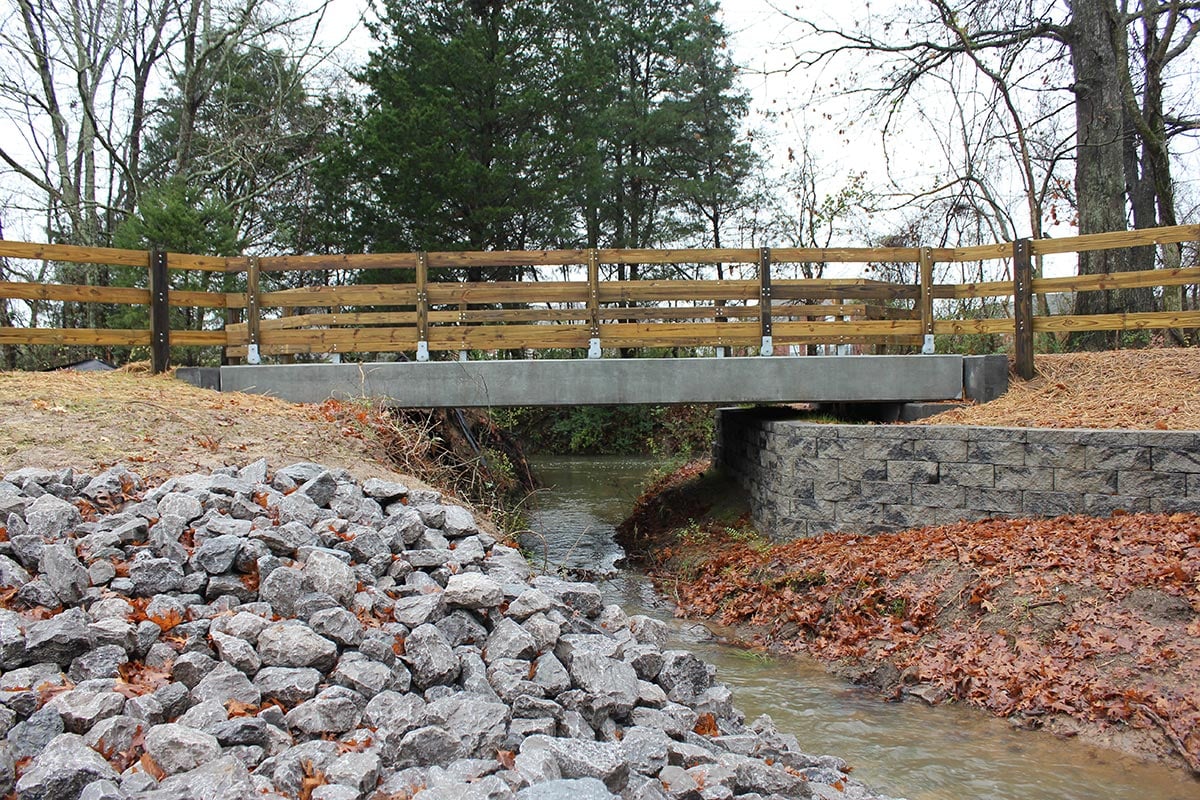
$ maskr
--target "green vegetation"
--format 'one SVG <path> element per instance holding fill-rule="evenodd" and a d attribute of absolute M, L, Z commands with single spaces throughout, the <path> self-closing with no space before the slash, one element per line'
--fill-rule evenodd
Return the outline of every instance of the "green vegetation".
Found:
<path fill-rule="evenodd" d="M 711 406 L 690 404 L 667 406 L 593 406 L 571 407 L 528 407 L 496 409 L 491 413 L 494 422 L 520 440 L 527 452 L 534 453 L 605 455 L 651 454 L 666 459 L 684 459 L 707 453 L 711 446 L 714 414 Z"/>

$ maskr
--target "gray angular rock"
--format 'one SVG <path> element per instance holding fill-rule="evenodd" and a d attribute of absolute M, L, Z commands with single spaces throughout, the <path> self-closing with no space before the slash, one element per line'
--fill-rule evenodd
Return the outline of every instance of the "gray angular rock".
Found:
<path fill-rule="evenodd" d="M 48 584 L 58 597 L 61 604 L 66 605 L 78 603 L 91 584 L 89 574 L 75 554 L 74 547 L 66 543 L 47 544 L 42 550 L 39 569 L 42 579 Z"/>
<path fill-rule="evenodd" d="M 190 696 L 193 701 L 198 703 L 213 699 L 223 703 L 232 700 L 254 705 L 261 701 L 261 692 L 248 678 L 246 674 L 229 664 L 220 662 L 191 689 Z"/>
<path fill-rule="evenodd" d="M 221 750 L 218 740 L 212 735 L 200 730 L 176 723 L 168 723 L 151 727 L 145 735 L 145 750 L 168 776 L 193 770 L 218 758 Z"/>
<path fill-rule="evenodd" d="M 568 668 L 574 684 L 593 697 L 593 707 L 619 718 L 627 715 L 637 704 L 639 693 L 638 679 L 633 667 L 623 662 L 594 653 L 582 652 L 575 655 Z"/>
<path fill-rule="evenodd" d="M 617 797 L 609 791 L 603 782 L 595 778 L 576 778 L 552 780 L 527 787 L 516 793 L 516 800 L 613 800 Z"/>
<path fill-rule="evenodd" d="M 277 511 L 280 522 L 285 525 L 295 522 L 310 528 L 327 514 L 305 494 L 295 492 L 280 499 L 275 507 Z"/>
<path fill-rule="evenodd" d="M 327 507 L 334 497 L 337 490 L 337 482 L 332 472 L 325 470 L 301 484 L 297 490 L 298 494 L 306 495 L 317 507 Z"/>
<path fill-rule="evenodd" d="M 24 660 L 26 647 L 23 626 L 23 618 L 15 612 L 5 609 L 0 609 L 0 669 L 12 669 L 19 666 Z"/>
<path fill-rule="evenodd" d="M 172 669 L 172 675 L 173 679 L 182 683 L 189 688 L 193 688 L 216 667 L 218 662 L 205 653 L 193 651 L 180 654 L 174 661 Z"/>
<path fill-rule="evenodd" d="M 262 795 L 257 792 L 254 781 L 244 765 L 234 755 L 226 755 L 189 771 L 165 778 L 156 790 L 145 795 L 145 800 L 241 800 Z"/>
<path fill-rule="evenodd" d="M 375 478 L 369 478 L 362 484 L 362 492 L 366 496 L 385 503 L 408 495 L 409 491 L 407 485 Z"/>
<path fill-rule="evenodd" d="M 114 768 L 76 734 L 64 733 L 51 740 L 39 755 L 34 759 L 16 784 L 17 795 L 23 800 L 75 800 L 87 784 L 100 780 L 116 780 L 118 776 Z"/>
<path fill-rule="evenodd" d="M 35 756 L 42 752 L 51 741 L 66 730 L 61 716 L 56 710 L 43 708 L 33 713 L 24 721 L 16 724 L 7 732 L 7 741 L 13 757 L 18 760 Z"/>
<path fill-rule="evenodd" d="M 286 714 L 286 721 L 288 726 L 309 735 L 340 734 L 347 732 L 359 724 L 366 701 L 358 693 L 341 686 L 331 686 L 321 691 L 313 698 L 299 705 Z"/>
<path fill-rule="evenodd" d="M 381 763 L 379 755 L 374 752 L 351 752 L 340 755 L 328 768 L 325 773 L 326 780 L 333 784 L 350 787 L 356 791 L 359 797 L 365 797 L 374 791 L 379 779 Z"/>
<path fill-rule="evenodd" d="M 181 492 L 172 492 L 165 495 L 158 500 L 157 509 L 159 519 L 168 516 L 178 517 L 186 524 L 198 519 L 204 514 L 204 509 L 199 499 L 189 494 Z"/>
<path fill-rule="evenodd" d="M 83 520 L 78 509 L 71 503 L 47 493 L 36 498 L 26 509 L 24 517 L 28 534 L 39 538 L 44 541 L 56 541 L 62 538 Z"/>
<path fill-rule="evenodd" d="M 249 642 L 239 638 L 213 631 L 210 636 L 221 660 L 233 666 L 242 672 L 252 676 L 261 668 L 261 658 Z"/>
<path fill-rule="evenodd" d="M 461 573 L 451 576 L 443 594 L 443 599 L 447 606 L 474 609 L 492 608 L 499 605 L 504 599 L 503 590 L 499 583 L 479 573 Z"/>
<path fill-rule="evenodd" d="M 133 584 L 133 592 L 138 596 L 148 597 L 180 590 L 183 584 L 184 574 L 179 562 L 171 558 L 136 557 L 130 565 L 129 577 Z"/>
<path fill-rule="evenodd" d="M 333 683 L 349 688 L 367 697 L 372 697 L 381 691 L 400 688 L 395 685 L 393 669 L 383 664 L 360 656 L 356 658 L 343 657 L 339 662 L 337 667 L 329 677 Z"/>
<path fill-rule="evenodd" d="M 343 647 L 355 647 L 361 642 L 363 634 L 363 625 L 353 613 L 343 608 L 329 608 L 317 612 L 308 619 L 309 625 L 315 633 L 334 642 Z"/>
<path fill-rule="evenodd" d="M 668 735 L 660 729 L 640 726 L 633 726 L 625 729 L 620 745 L 625 758 L 634 772 L 649 776 L 657 775 L 667 763 L 669 748 L 672 741 Z"/>
<path fill-rule="evenodd" d="M 85 733 L 101 720 L 117 716 L 124 710 L 125 697 L 113 691 L 95 691 L 76 688 L 55 696 L 44 706 L 60 714 L 66 731 L 79 734 Z"/>
<path fill-rule="evenodd" d="M 203 541 L 195 550 L 191 559 L 192 563 L 210 575 L 218 575 L 230 571 L 241 548 L 243 538 L 232 534 L 214 536 Z"/>
<path fill-rule="evenodd" d="M 442 727 L 457 737 L 463 752 L 467 757 L 484 757 L 493 755 L 505 738 L 510 712 L 506 705 L 466 693 L 459 693 L 431 703 L 425 709 L 425 723 Z"/>
<path fill-rule="evenodd" d="M 83 611 L 78 608 L 70 608 L 50 618 L 29 623 L 25 628 L 25 663 L 52 662 L 66 668 L 76 656 L 91 648 L 92 644 L 91 637 Z"/>
<path fill-rule="evenodd" d="M 135 739 L 148 728 L 145 721 L 128 715 L 118 715 L 101 721 L 94 726 L 83 736 L 87 744 L 102 755 L 109 757 L 133 747 Z"/>
<path fill-rule="evenodd" d="M 30 574 L 18 563 L 5 555 L 0 555 L 0 587 L 7 588 L 19 588 L 27 583 L 32 579 Z"/>
<path fill-rule="evenodd" d="M 299 570 L 288 567 L 279 567 L 260 581 L 259 596 L 261 600 L 268 603 L 275 612 L 282 617 L 294 617 L 296 613 L 296 604 L 305 590 L 303 573 Z"/>
<path fill-rule="evenodd" d="M 311 668 L 264 667 L 254 676 L 254 683 L 264 697 L 274 699 L 289 707 L 294 706 L 315 696 L 318 686 L 322 679 L 322 674 L 318 670 Z"/>
<path fill-rule="evenodd" d="M 442 524 L 438 527 L 442 528 L 448 538 L 454 539 L 461 538 L 478 533 L 478 529 L 473 515 L 466 508 L 456 505 L 445 505 L 444 510 Z"/>
<path fill-rule="evenodd" d="M 399 734 L 403 734 L 419 725 L 423 719 L 426 704 L 418 695 L 411 693 L 400 693 L 393 691 L 383 691 L 371 698 L 367 704 L 363 716 L 363 722 L 370 726 Z"/>
<path fill-rule="evenodd" d="M 309 553 L 303 569 L 304 583 L 311 590 L 328 594 L 343 605 L 348 604 L 356 592 L 358 581 L 352 568 L 330 550 L 313 549 Z"/>
<path fill-rule="evenodd" d="M 117 678 L 120 666 L 130 661 L 125 649 L 117 645 L 108 644 L 99 646 L 77 657 L 73 660 L 67 673 L 69 678 L 75 683 L 98 678 Z"/>
<path fill-rule="evenodd" d="M 385 740 L 384 757 L 389 759 L 389 766 L 400 769 L 419 766 L 445 765 L 461 757 L 461 745 L 457 737 L 442 727 L 434 726 L 427 726 L 412 730 L 402 736 L 390 736 Z"/>
<path fill-rule="evenodd" d="M 563 778 L 594 778 L 600 780 L 610 791 L 619 792 L 626 784 L 629 774 L 629 767 L 618 743 L 560 739 L 536 735 L 528 738 L 521 745 L 521 753 L 541 749 L 553 753 Z"/>
<path fill-rule="evenodd" d="M 657 679 L 672 701 L 691 704 L 713 683 L 713 672 L 709 665 L 690 652 L 679 650 L 668 650 L 663 652 L 663 661 Z"/>
<path fill-rule="evenodd" d="M 301 667 L 311 667 L 324 671 L 333 667 L 337 654 L 337 645 L 312 631 L 306 624 L 293 620 L 268 625 L 258 636 L 258 652 L 264 666 Z"/>
<path fill-rule="evenodd" d="M 259 717 L 240 716 L 228 719 L 208 727 L 206 731 L 214 736 L 222 746 L 236 746 L 240 745 L 265 746 L 269 742 L 268 723 Z"/>
<path fill-rule="evenodd" d="M 97 780 L 85 786 L 79 796 L 79 800 L 128 800 L 129 796 L 116 782 L 109 780 Z"/>
<path fill-rule="evenodd" d="M 484 650 L 484 660 L 490 663 L 493 659 L 506 658 L 531 659 L 537 652 L 537 643 L 534 638 L 514 620 L 503 617 L 496 624 L 488 638 Z"/>
<path fill-rule="evenodd" d="M 507 615 L 521 621 L 537 613 L 549 611 L 553 606 L 553 602 L 550 596 L 538 588 L 528 588 L 509 604 Z"/>
<path fill-rule="evenodd" d="M 424 624 L 413 630 L 405 641 L 405 656 L 411 670 L 413 679 L 417 686 L 424 689 L 432 686 L 451 683 L 457 678 L 460 668 L 458 659 L 445 638 L 434 625 Z"/>

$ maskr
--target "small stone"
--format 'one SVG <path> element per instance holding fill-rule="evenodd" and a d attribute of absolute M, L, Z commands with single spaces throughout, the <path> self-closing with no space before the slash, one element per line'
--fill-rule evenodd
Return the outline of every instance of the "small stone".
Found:
<path fill-rule="evenodd" d="M 36 621 L 28 624 L 25 633 L 25 653 L 24 660 L 28 663 L 52 662 L 67 667 L 75 657 L 91 648 L 92 642 L 83 611 L 78 608 L 72 608 L 45 620 Z"/>
<path fill-rule="evenodd" d="M 219 575 L 231 570 L 241 548 L 243 539 L 235 535 L 218 535 L 206 540 L 196 548 L 191 558 L 192 563 L 211 575 Z"/>
<path fill-rule="evenodd" d="M 100 780 L 116 780 L 118 776 L 114 768 L 86 744 L 82 738 L 76 734 L 64 733 L 54 738 L 32 762 L 16 784 L 17 796 L 24 800 L 65 800 L 77 797 L 87 784 Z"/>
<path fill-rule="evenodd" d="M 359 724 L 365 704 L 362 696 L 342 686 L 333 686 L 323 690 L 312 699 L 304 702 L 290 711 L 286 716 L 288 726 L 309 735 L 340 734 L 350 730 Z"/>
<path fill-rule="evenodd" d="M 40 568 L 42 578 L 53 590 L 63 605 L 78 603 L 91 584 L 88 572 L 76 556 L 72 546 L 64 543 L 47 544 L 42 550 Z"/>
<path fill-rule="evenodd" d="M 318 507 L 327 507 L 332 500 L 337 490 L 337 483 L 333 473 L 326 470 L 306 481 L 298 489 L 296 493 L 306 495 Z"/>
<path fill-rule="evenodd" d="M 145 735 L 145 749 L 163 771 L 169 775 L 187 772 L 216 759 L 220 754 L 220 745 L 216 737 L 197 729 L 174 723 L 168 723 L 152 727 Z"/>
<path fill-rule="evenodd" d="M 80 734 L 85 733 L 99 721 L 122 714 L 125 704 L 125 699 L 121 694 L 110 691 L 92 691 L 81 689 L 75 689 L 56 695 L 44 707 L 54 710 L 62 716 L 64 727 L 68 732 Z"/>
<path fill-rule="evenodd" d="M 362 484 L 362 491 L 364 495 L 385 504 L 397 498 L 408 496 L 409 488 L 403 484 L 381 480 L 376 478 L 369 478 Z"/>
<path fill-rule="evenodd" d="M 159 499 L 157 507 L 159 519 L 168 516 L 178 517 L 183 520 L 185 524 L 200 518 L 204 513 L 204 508 L 200 501 L 194 496 L 179 492 L 171 492 Z"/>
<path fill-rule="evenodd" d="M 44 541 L 58 541 L 83 520 L 79 511 L 74 505 L 51 494 L 44 494 L 33 501 L 25 510 L 25 521 L 29 534 Z"/>
<path fill-rule="evenodd" d="M 325 777 L 331 783 L 349 787 L 357 791 L 359 797 L 366 796 L 375 789 L 379 779 L 380 769 L 380 756 L 375 752 L 350 753 L 340 755 L 326 770 Z"/>
<path fill-rule="evenodd" d="M 245 674 L 230 664 L 221 662 L 190 691 L 192 701 L 198 703 L 206 700 L 215 699 L 223 703 L 229 700 L 236 700 L 243 703 L 255 705 L 261 701 L 261 693 L 257 687 L 251 683 Z"/>
<path fill-rule="evenodd" d="M 219 633 L 214 632 L 209 635 L 221 660 L 233 666 L 242 672 L 252 676 L 258 671 L 261 665 L 261 659 L 253 647 L 243 639 Z"/>
<path fill-rule="evenodd" d="M 500 585 L 493 580 L 478 573 L 461 573 L 451 576 L 443 595 L 444 602 L 451 607 L 462 607 L 472 609 L 480 609 L 498 606 L 504 599 L 503 591 Z"/>
<path fill-rule="evenodd" d="M 610 791 L 620 791 L 628 779 L 629 767 L 618 743 L 574 740 L 566 740 L 536 735 L 528 738 L 521 744 L 521 753 L 544 748 L 553 754 L 564 778 L 582 778 L 589 777 L 599 779 Z"/>
<path fill-rule="evenodd" d="M 274 570 L 260 582 L 259 593 L 260 599 L 270 604 L 271 608 L 280 616 L 285 618 L 294 617 L 296 613 L 296 605 L 299 598 L 304 592 L 303 583 L 304 574 L 300 571 L 289 567 L 281 567 Z"/>
<path fill-rule="evenodd" d="M 578 778 L 576 779 L 558 779 L 536 784 L 523 789 L 517 793 L 516 800 L 615 800 L 616 796 L 609 792 L 603 781 L 593 778 Z"/>
<path fill-rule="evenodd" d="M 255 686 L 260 690 L 263 697 L 274 699 L 289 707 L 295 706 L 315 696 L 318 686 L 322 679 L 322 673 L 312 668 L 266 667 L 259 670 L 254 679 Z"/>
<path fill-rule="evenodd" d="M 134 595 L 146 597 L 178 591 L 183 583 L 184 575 L 181 565 L 171 558 L 135 558 L 130 567 L 129 577 L 133 584 Z"/>
<path fill-rule="evenodd" d="M 537 644 L 533 637 L 514 620 L 504 617 L 495 626 L 488 638 L 484 650 L 484 659 L 489 662 L 498 658 L 511 658 L 528 659 L 537 654 Z"/>
<path fill-rule="evenodd" d="M 353 597 L 358 585 L 358 581 L 351 567 L 331 552 L 315 548 L 309 554 L 303 570 L 304 583 L 314 591 L 326 593 L 343 605 L 348 604 Z"/>
<path fill-rule="evenodd" d="M 65 728 L 61 715 L 54 709 L 43 708 L 30 715 L 26 720 L 15 725 L 7 734 L 7 741 L 15 759 L 31 758 L 41 753 L 52 740 L 64 732 Z"/>
<path fill-rule="evenodd" d="M 460 667 L 458 659 L 440 631 L 434 625 L 426 624 L 415 628 L 407 638 L 405 644 L 405 654 L 416 683 L 420 688 L 427 688 L 435 685 L 452 683 L 458 675 Z"/>
<path fill-rule="evenodd" d="M 258 640 L 258 652 L 264 665 L 269 666 L 298 667 L 311 667 L 324 671 L 333 667 L 337 654 L 337 644 L 318 635 L 307 626 L 297 621 L 290 620 L 268 626 L 260 634 Z"/>

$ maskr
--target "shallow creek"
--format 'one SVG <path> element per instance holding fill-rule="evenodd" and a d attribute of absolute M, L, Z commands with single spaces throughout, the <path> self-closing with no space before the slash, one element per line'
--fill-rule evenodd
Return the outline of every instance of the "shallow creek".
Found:
<path fill-rule="evenodd" d="M 919 702 L 883 703 L 875 692 L 857 688 L 825 672 L 820 664 L 807 658 L 766 658 L 716 643 L 700 625 L 674 619 L 672 604 L 658 595 L 642 573 L 613 566 L 624 555 L 613 540 L 614 526 L 629 513 L 643 480 L 656 463 L 649 459 L 624 457 L 543 457 L 532 460 L 536 472 L 547 488 L 538 492 L 529 527 L 540 535 L 528 535 L 523 542 L 537 569 L 576 568 L 602 573 L 599 583 L 611 602 L 619 603 L 630 613 L 643 613 L 668 621 L 675 635 L 671 647 L 690 649 L 718 667 L 718 678 L 733 688 L 736 704 L 750 718 L 768 712 L 781 730 L 795 734 L 807 752 L 838 755 L 853 765 L 855 777 L 889 794 L 914 800 L 1051 800 L 1195 800 L 1200 797 L 1200 783 L 1183 774 L 1079 743 L 1012 729 L 1006 722 L 971 708 L 952 705 L 930 708 Z"/>

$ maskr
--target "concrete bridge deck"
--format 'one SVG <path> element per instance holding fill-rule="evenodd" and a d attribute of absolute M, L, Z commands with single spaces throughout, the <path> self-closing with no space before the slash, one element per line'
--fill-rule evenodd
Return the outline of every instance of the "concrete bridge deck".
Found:
<path fill-rule="evenodd" d="M 220 389 L 265 394 L 296 402 L 320 402 L 329 398 L 388 397 L 396 407 L 483 407 L 490 406 L 709 403 L 731 404 L 785 402 L 867 403 L 953 400 L 965 397 L 979 396 L 969 385 L 982 379 L 973 376 L 986 362 L 1007 376 L 1007 361 L 1001 355 L 988 362 L 957 355 L 833 356 L 646 359 L 611 359 L 395 362 L 240 366 L 220 367 Z"/>

